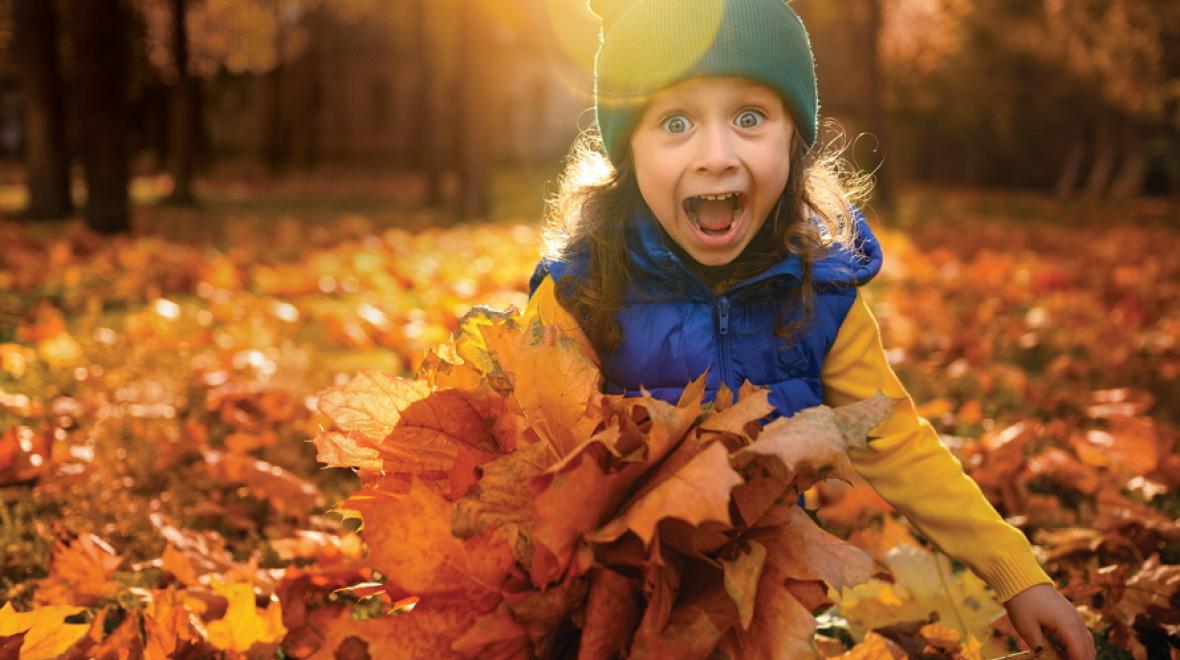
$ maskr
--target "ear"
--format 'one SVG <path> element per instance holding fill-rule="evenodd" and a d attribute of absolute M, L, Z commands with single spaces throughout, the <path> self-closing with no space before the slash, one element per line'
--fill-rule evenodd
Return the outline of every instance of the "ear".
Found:
<path fill-rule="evenodd" d="M 601 19 L 603 24 L 604 29 L 612 24 L 629 8 L 634 4 L 635 0 L 588 0 L 587 4 L 591 11 Z"/>

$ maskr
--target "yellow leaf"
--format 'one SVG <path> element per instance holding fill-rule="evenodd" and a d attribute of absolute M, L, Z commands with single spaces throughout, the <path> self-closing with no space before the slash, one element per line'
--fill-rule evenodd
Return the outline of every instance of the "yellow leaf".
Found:
<path fill-rule="evenodd" d="M 858 630 L 863 631 L 909 621 L 926 620 L 936 612 L 939 621 L 962 636 L 973 634 L 977 639 L 990 637 L 991 624 L 1004 614 L 1002 606 L 996 601 L 984 582 L 968 570 L 952 575 L 949 561 L 944 555 L 932 553 L 920 548 L 902 545 L 896 547 L 885 555 L 882 560 L 896 580 L 893 586 L 875 579 L 833 595 L 839 610 Z"/>
<path fill-rule="evenodd" d="M 9 601 L 0 610 L 0 637 L 26 633 L 20 657 L 27 660 L 54 658 L 61 654 L 88 632 L 89 623 L 65 623 L 64 619 L 82 612 L 86 608 L 70 606 L 58 605 L 40 607 L 28 612 L 16 612 Z"/>
<path fill-rule="evenodd" d="M 256 608 L 253 584 L 245 583 L 236 583 L 224 584 L 215 579 L 212 585 L 214 590 L 228 600 L 228 608 L 224 618 L 207 623 L 208 642 L 220 649 L 244 653 L 257 643 L 267 644 L 278 643 L 288 632 L 282 622 L 282 611 L 279 602 L 271 602 L 263 611 Z"/>

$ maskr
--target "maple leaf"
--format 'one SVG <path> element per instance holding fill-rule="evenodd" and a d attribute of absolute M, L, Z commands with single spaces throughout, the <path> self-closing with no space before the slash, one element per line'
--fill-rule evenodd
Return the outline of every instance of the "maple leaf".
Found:
<path fill-rule="evenodd" d="M 579 658 L 592 659 L 605 659 L 621 656 L 629 647 L 632 635 L 640 620 L 641 606 L 639 585 L 637 581 L 607 568 L 597 568 L 590 572 L 590 586 L 585 612 L 585 623 L 579 647 Z"/>
<path fill-rule="evenodd" d="M 66 623 L 65 619 L 76 615 L 86 609 L 81 607 L 54 605 L 38 607 L 28 612 L 17 612 L 9 601 L 0 608 L 0 638 L 23 634 L 23 640 L 20 646 L 21 657 L 38 658 L 54 658 L 62 654 L 86 634 L 90 626 L 85 623 Z"/>
<path fill-rule="evenodd" d="M 740 399 L 734 404 L 723 407 L 718 405 L 719 412 L 715 412 L 708 415 L 701 421 L 699 428 L 704 431 L 714 431 L 731 433 L 737 435 L 746 435 L 746 427 L 751 421 L 761 419 L 769 415 L 774 411 L 774 407 L 769 401 L 770 389 L 759 389 L 748 394 Z"/>
<path fill-rule="evenodd" d="M 772 565 L 767 565 L 761 573 L 757 586 L 756 606 L 748 628 L 735 628 L 721 641 L 720 648 L 734 658 L 787 658 L 806 657 L 811 655 L 811 639 L 817 623 L 808 610 L 799 602 L 785 585 L 786 578 Z"/>
<path fill-rule="evenodd" d="M 727 526 L 731 523 L 729 513 L 730 491 L 743 480 L 730 465 L 728 451 L 724 445 L 718 442 L 711 444 L 666 477 L 657 481 L 647 492 L 635 499 L 623 514 L 588 537 L 595 542 L 613 541 L 628 530 L 635 532 L 646 545 L 652 541 L 657 523 L 667 518 L 675 518 L 693 525 L 714 521 Z"/>
<path fill-rule="evenodd" d="M 873 629 L 908 621 L 927 620 L 934 612 L 944 624 L 954 628 L 962 635 L 972 634 L 976 639 L 990 639 L 991 624 L 1004 614 L 1002 607 L 990 593 L 985 583 L 971 572 L 952 573 L 949 560 L 943 555 L 910 546 L 896 546 L 882 560 L 894 578 L 894 584 L 871 580 L 834 593 L 838 610 L 859 629 Z"/>
<path fill-rule="evenodd" d="M 425 600 L 427 595 L 454 592 L 466 599 L 467 606 L 479 614 L 494 607 L 500 601 L 500 585 L 514 561 L 507 543 L 490 532 L 468 539 L 457 538 L 451 533 L 454 506 L 415 479 L 404 496 L 376 498 L 356 505 L 367 522 L 362 536 L 370 548 L 369 563 L 407 594 L 419 595 Z"/>
<path fill-rule="evenodd" d="M 711 567 L 696 566 L 696 570 L 683 576 L 687 594 L 681 594 L 672 608 L 664 625 L 659 624 L 660 617 L 645 617 L 635 635 L 629 658 L 705 657 L 714 649 L 731 628 L 737 624 L 739 615 L 736 605 L 726 589 L 722 574 Z"/>
<path fill-rule="evenodd" d="M 534 507 L 535 493 L 531 480 L 542 474 L 554 457 L 549 447 L 542 443 L 535 443 L 483 464 L 481 477 L 468 494 L 456 502 L 453 528 L 454 535 L 465 539 L 478 535 L 488 528 L 495 529 L 511 546 L 517 559 L 526 565 L 531 564 L 531 549 L 528 542 L 537 515 Z"/>
<path fill-rule="evenodd" d="M 451 649 L 468 658 L 487 658 L 498 660 L 533 657 L 530 640 L 524 627 L 519 624 L 506 606 L 502 605 L 492 612 L 481 616 L 451 645 Z"/>
<path fill-rule="evenodd" d="M 75 604 L 88 606 L 115 595 L 120 588 L 112 579 L 114 572 L 122 562 L 121 558 L 109 544 L 93 534 L 82 534 L 68 543 L 56 541 L 50 566 L 49 576 L 39 583 L 34 599 L 38 604 L 57 605 Z"/>
<path fill-rule="evenodd" d="M 434 660 L 449 660 L 464 657 L 461 653 L 452 650 L 451 645 L 474 623 L 476 616 L 461 596 L 432 596 L 421 601 L 409 612 L 364 620 L 354 619 L 349 608 L 324 607 L 312 611 L 304 626 L 315 632 L 306 637 L 314 642 L 314 653 L 307 656 L 318 658 L 347 657 L 366 657 L 360 651 L 367 653 L 368 657 L 395 660 L 418 660 L 425 657 Z"/>
<path fill-rule="evenodd" d="M 584 534 L 602 525 L 606 516 L 617 508 L 633 485 L 647 473 L 651 466 L 659 464 L 673 448 L 699 414 L 699 398 L 684 401 L 684 406 L 674 406 L 647 396 L 622 400 L 613 422 L 623 425 L 622 435 L 638 434 L 642 439 L 637 458 L 625 462 L 620 469 L 607 472 L 600 461 L 606 461 L 604 444 L 600 442 L 585 443 L 574 456 L 550 468 L 550 474 L 537 481 L 538 494 L 536 499 L 537 523 L 534 529 L 534 560 L 531 572 L 533 583 L 539 586 L 558 580 L 568 565 L 578 539 Z M 633 421 L 638 417 L 647 418 L 649 426 L 647 433 L 640 433 Z M 570 502 L 579 502 L 579 506 L 571 510 Z M 596 497 L 586 498 L 584 493 L 594 493 Z"/>
<path fill-rule="evenodd" d="M 1171 564 L 1162 564 L 1158 554 L 1153 554 L 1126 583 L 1126 590 L 1117 607 L 1118 612 L 1132 623 L 1139 614 L 1148 614 L 1153 620 L 1174 626 L 1180 623 L 1180 615 L 1177 615 L 1176 603 L 1180 593 L 1180 566 Z"/>
<path fill-rule="evenodd" d="M 60 656 L 64 658 L 80 658 L 137 657 L 144 652 L 144 644 L 140 629 L 142 616 L 139 611 L 127 612 L 121 621 L 108 635 L 107 630 L 107 618 L 118 610 L 108 607 L 98 611 L 90 625 L 88 633 L 79 639 Z"/>
<path fill-rule="evenodd" d="M 760 543 L 751 540 L 749 550 L 740 554 L 734 560 L 723 560 L 724 580 L 726 590 L 738 608 L 740 626 L 744 630 L 749 628 L 754 615 L 756 595 L 766 557 L 766 547 Z"/>
<path fill-rule="evenodd" d="M 343 385 L 331 388 L 322 393 L 319 398 L 319 410 L 333 420 L 337 427 L 345 431 L 356 431 L 372 442 L 380 441 L 390 433 L 400 420 L 402 411 L 412 403 L 427 396 L 431 390 L 429 385 L 425 382 L 400 378 L 378 371 L 365 369 L 360 371 L 349 381 Z"/>
<path fill-rule="evenodd" d="M 144 647 L 145 657 L 151 660 L 160 660 L 171 657 L 188 645 L 203 640 L 197 629 L 198 622 L 195 616 L 184 606 L 184 601 L 180 590 L 174 587 L 163 590 L 152 590 L 151 598 L 144 610 L 143 626 L 146 637 Z"/>
<path fill-rule="evenodd" d="M 271 463 L 243 454 L 206 450 L 202 452 L 205 471 L 218 481 L 243 484 L 256 498 L 267 500 L 278 511 L 301 518 L 314 509 L 323 506 L 323 498 L 317 487 L 313 483 Z"/>
<path fill-rule="evenodd" d="M 801 580 L 821 580 L 838 589 L 864 583 L 876 570 L 873 560 L 862 550 L 820 529 L 807 514 L 796 506 L 779 505 L 758 522 L 758 526 L 774 526 L 769 534 L 760 537 L 761 542 L 766 545 L 770 562 L 786 577 Z"/>
<path fill-rule="evenodd" d="M 481 328 L 484 337 L 510 381 L 513 397 L 534 430 L 552 449 L 558 458 L 564 457 L 591 436 L 600 421 L 590 414 L 590 403 L 598 392 L 601 376 L 595 364 L 571 341 L 559 335 L 557 329 L 544 327 L 537 318 L 532 320 L 518 332 L 514 332 L 512 326 L 496 325 Z"/>
<path fill-rule="evenodd" d="M 280 603 L 272 602 L 260 611 L 255 604 L 254 586 L 249 583 L 223 583 L 216 579 L 211 583 L 214 591 L 228 600 L 228 608 L 223 618 L 206 623 L 207 638 L 210 643 L 220 649 L 245 653 L 256 645 L 277 644 L 285 635 L 287 631 L 282 621 L 282 611 Z"/>
<path fill-rule="evenodd" d="M 901 399 L 891 398 L 879 393 L 858 403 L 836 409 L 821 405 L 805 409 L 788 418 L 781 418 L 765 426 L 756 441 L 734 453 L 738 466 L 748 464 L 757 456 L 772 456 L 778 458 L 790 471 L 797 473 L 807 467 L 821 476 L 830 468 L 836 467 L 838 471 L 849 471 L 846 454 L 848 448 L 865 446 L 867 430 L 874 427 L 887 417 Z"/>
<path fill-rule="evenodd" d="M 325 431 L 317 434 L 313 440 L 317 451 L 316 460 L 330 467 L 356 468 L 368 471 L 380 471 L 383 467 L 381 453 L 373 442 L 359 432 L 346 433 Z"/>

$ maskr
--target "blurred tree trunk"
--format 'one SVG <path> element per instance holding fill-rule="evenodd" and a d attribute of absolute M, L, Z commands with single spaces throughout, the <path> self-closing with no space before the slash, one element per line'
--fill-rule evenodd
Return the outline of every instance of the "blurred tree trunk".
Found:
<path fill-rule="evenodd" d="M 283 42 L 284 38 L 283 20 L 277 3 L 272 10 L 276 13 L 276 29 L 274 45 L 276 56 L 274 69 L 267 74 L 268 99 L 264 106 L 266 113 L 264 124 L 265 128 L 265 144 L 264 151 L 266 165 L 272 174 L 277 174 L 283 171 L 288 160 L 289 148 L 287 124 L 283 112 L 285 71 Z"/>
<path fill-rule="evenodd" d="M 66 137 L 64 92 L 58 50 L 58 22 L 54 3 L 47 0 L 16 0 L 12 9 L 16 34 L 15 53 L 21 73 L 25 110 L 26 139 L 24 149 L 29 201 L 25 216 L 32 219 L 60 218 L 69 215 L 73 208 L 70 194 L 69 155 Z"/>
<path fill-rule="evenodd" d="M 415 170 L 421 170 L 425 164 L 425 150 L 427 141 L 422 120 L 427 118 L 427 113 L 421 110 L 427 105 L 428 83 L 426 76 L 426 66 L 429 58 L 426 49 L 428 41 L 425 34 L 424 14 L 425 9 L 423 0 L 410 0 L 408 12 L 411 37 L 410 51 L 415 54 L 410 66 L 412 70 L 411 76 L 412 96 L 419 100 L 418 113 L 410 120 L 418 125 L 410 130 L 408 151 L 408 166 Z"/>
<path fill-rule="evenodd" d="M 1144 147 L 1144 141 L 1138 127 L 1131 125 L 1124 126 L 1120 141 L 1121 162 L 1110 186 L 1110 193 L 1115 196 L 1126 197 L 1137 195 L 1141 192 L 1147 169 L 1147 158 Z"/>
<path fill-rule="evenodd" d="M 1083 130 L 1080 125 L 1074 123 L 1071 129 L 1069 143 L 1055 186 L 1055 191 L 1058 198 L 1067 198 L 1076 190 L 1082 169 L 1085 147 Z"/>
<path fill-rule="evenodd" d="M 460 219 L 487 218 L 490 208 L 488 158 L 489 102 L 485 80 L 487 69 L 485 62 L 489 55 L 487 39 L 489 28 L 480 11 L 480 3 L 472 3 L 459 12 L 459 88 L 460 138 L 457 147 L 459 158 L 459 179 L 457 211 Z"/>
<path fill-rule="evenodd" d="M 307 19 L 310 35 L 304 62 L 305 74 L 308 78 L 306 111 L 301 115 L 300 139 L 302 150 L 302 166 L 311 170 L 320 164 L 322 156 L 321 131 L 323 104 L 323 55 L 324 43 L 327 38 L 325 8 L 320 4 L 311 9 Z"/>
<path fill-rule="evenodd" d="M 1106 192 L 1115 164 L 1116 152 L 1115 143 L 1113 138 L 1111 122 L 1108 117 L 1104 117 L 1099 120 L 1096 132 L 1094 157 L 1086 184 L 1086 195 L 1091 196 L 1099 196 Z"/>
<path fill-rule="evenodd" d="M 77 103 L 88 200 L 86 214 L 89 227 L 101 233 L 125 232 L 130 229 L 128 195 L 129 168 L 126 124 L 126 85 L 129 55 L 127 36 L 129 16 L 121 0 L 69 0 L 70 25 L 77 62 L 76 77 Z"/>
<path fill-rule="evenodd" d="M 419 132 L 423 138 L 420 143 L 426 179 L 426 205 L 439 208 L 443 202 L 442 180 L 443 174 L 443 149 L 438 128 L 442 113 L 448 109 L 442 98 L 443 75 L 438 64 L 440 36 L 437 32 L 436 22 L 431 20 L 430 12 L 424 9 L 418 14 L 422 40 L 420 44 L 420 79 L 423 83 L 421 102 L 419 106 Z M 423 6 L 427 0 L 414 0 L 419 6 Z"/>
<path fill-rule="evenodd" d="M 193 204 L 192 181 L 196 132 L 195 128 L 196 112 L 195 82 L 188 69 L 189 55 L 189 43 L 186 19 L 188 0 L 172 0 L 173 38 L 173 61 L 178 77 L 172 92 L 170 107 L 169 142 L 169 170 L 173 180 L 173 190 L 168 200 L 171 204 Z"/>
<path fill-rule="evenodd" d="M 884 105 L 884 76 L 881 58 L 881 38 L 883 27 L 882 0 L 867 0 L 867 57 L 869 116 L 869 126 L 877 141 L 877 150 L 880 160 L 876 167 L 876 179 L 875 190 L 877 202 L 886 212 L 892 212 L 894 197 L 890 172 L 891 168 L 886 161 L 889 143 L 886 137 L 886 127 Z"/>

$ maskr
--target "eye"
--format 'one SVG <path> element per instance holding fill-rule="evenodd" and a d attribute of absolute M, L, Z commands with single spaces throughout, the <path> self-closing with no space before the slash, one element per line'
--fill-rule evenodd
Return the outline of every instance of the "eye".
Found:
<path fill-rule="evenodd" d="M 762 123 L 766 117 L 762 112 L 752 109 L 748 109 L 741 112 L 736 118 L 735 123 L 740 127 L 744 129 L 751 129 L 756 127 Z"/>
<path fill-rule="evenodd" d="M 682 134 L 691 128 L 691 122 L 684 115 L 676 114 L 667 117 L 661 121 L 661 127 L 670 134 Z"/>

